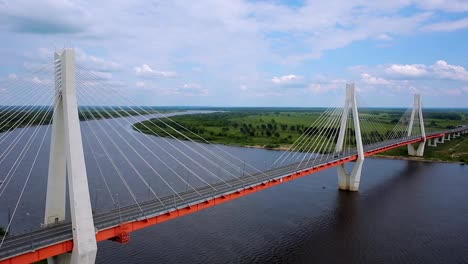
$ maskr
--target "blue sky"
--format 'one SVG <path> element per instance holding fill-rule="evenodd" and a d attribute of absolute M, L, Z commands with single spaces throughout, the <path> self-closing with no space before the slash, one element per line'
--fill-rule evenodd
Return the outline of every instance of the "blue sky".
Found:
<path fill-rule="evenodd" d="M 346 82 L 355 82 L 365 106 L 411 106 L 413 92 L 421 93 L 425 107 L 468 107 L 468 0 L 376 1 L 352 0 L 305 1 L 228 0 L 172 1 L 18 1 L 0 0 L 1 80 L 14 79 L 51 60 L 54 51 L 65 46 L 76 48 L 78 63 L 108 81 L 126 89 L 138 103 L 149 105 L 275 106 L 323 106 L 340 103 Z"/>

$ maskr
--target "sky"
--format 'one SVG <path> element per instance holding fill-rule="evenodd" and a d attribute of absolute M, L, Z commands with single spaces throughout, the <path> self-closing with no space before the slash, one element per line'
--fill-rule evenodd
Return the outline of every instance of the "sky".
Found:
<path fill-rule="evenodd" d="M 75 47 L 78 65 L 90 71 L 107 83 L 126 89 L 135 102 L 145 105 L 170 106 L 263 106 L 314 107 L 342 103 L 346 83 L 355 83 L 363 106 L 386 107 L 409 107 L 414 93 L 421 93 L 424 107 L 468 107 L 468 1 L 464 0 L 372 0 L 331 0 L 323 1 L 289 0 L 239 0 L 105 1 L 84 0 L 74 1 L 45 0 L 41 1 L 0 0 L 0 81 L 17 78 L 52 60 L 54 51 L 67 47 Z"/>

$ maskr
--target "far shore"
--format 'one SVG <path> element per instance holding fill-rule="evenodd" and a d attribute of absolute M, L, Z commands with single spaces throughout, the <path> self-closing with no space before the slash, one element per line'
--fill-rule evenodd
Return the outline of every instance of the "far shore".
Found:
<path fill-rule="evenodd" d="M 368 158 L 384 159 L 403 160 L 417 161 L 435 163 L 451 163 L 464 165 L 465 163 L 457 161 L 451 161 L 436 159 L 429 159 L 422 157 L 413 157 L 399 156 L 379 155 L 378 154 L 370 157 Z"/>
<path fill-rule="evenodd" d="M 378 154 L 367 158 L 380 159 L 402 160 L 418 161 L 422 162 L 437 163 L 450 163 L 463 165 L 466 163 L 455 161 L 449 161 L 437 159 L 429 159 L 422 157 L 417 157 L 397 156 L 383 155 Z M 264 149 L 268 150 L 283 151 L 287 151 L 288 147 L 286 146 L 282 146 L 274 148 L 268 148 L 264 146 L 258 145 L 229 145 L 223 144 L 221 145 L 231 146 L 235 146 L 249 148 Z"/>
<path fill-rule="evenodd" d="M 367 158 L 380 159 L 405 160 L 416 161 L 434 163 L 451 163 L 464 165 L 466 163 L 455 161 L 450 161 L 435 159 L 429 159 L 422 157 L 417 157 L 397 156 L 383 155 L 378 154 Z M 284 146 L 275 148 L 269 148 L 259 145 L 249 145 L 243 146 L 239 145 L 239 147 L 253 148 L 270 150 L 283 151 L 287 151 L 288 147 Z"/>

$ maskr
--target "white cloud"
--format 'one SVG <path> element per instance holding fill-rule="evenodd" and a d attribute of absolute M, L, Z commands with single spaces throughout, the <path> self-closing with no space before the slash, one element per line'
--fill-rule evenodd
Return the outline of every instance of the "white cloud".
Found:
<path fill-rule="evenodd" d="M 78 4 L 73 1 L 62 1 L 50 0 L 38 1 L 16 0 L 14 2 L 6 1 L 0 2 L 0 22 L 5 27 L 12 31 L 22 33 L 51 35 L 58 34 L 76 34 L 85 31 L 90 22 L 88 12 Z"/>
<path fill-rule="evenodd" d="M 8 79 L 12 80 L 16 80 L 18 78 L 16 74 L 12 73 L 8 75 Z"/>
<path fill-rule="evenodd" d="M 376 38 L 379 40 L 384 41 L 389 41 L 393 40 L 393 38 L 387 34 L 383 33 L 379 34 Z"/>
<path fill-rule="evenodd" d="M 464 11 L 468 10 L 466 0 L 376 1 L 351 0 L 347 1 L 304 1 L 293 7 L 280 1 L 255 1 L 243 0 L 221 1 L 205 0 L 195 1 L 189 5 L 184 0 L 162 1 L 119 1 L 115 4 L 99 1 L 58 1 L 54 0 L 36 1 L 0 1 L 0 35 L 9 41 L 4 43 L 2 60 L 9 62 L 22 59 L 15 50 L 34 50 L 25 65 L 39 65 L 37 57 L 49 63 L 55 47 L 71 46 L 80 47 L 77 51 L 77 62 L 87 69 L 99 72 L 120 72 L 106 77 L 126 79 L 131 86 L 142 79 L 146 86 L 173 87 L 177 90 L 184 89 L 183 83 L 193 80 L 207 87 L 215 87 L 216 101 L 210 103 L 219 104 L 227 97 L 242 100 L 241 96 L 259 90 L 263 85 L 265 97 L 279 95 L 292 97 L 292 88 L 286 93 L 279 91 L 284 87 L 295 87 L 294 92 L 300 92 L 310 88 L 316 92 L 328 89 L 326 84 L 310 85 L 310 79 L 306 75 L 308 62 L 327 55 L 327 51 L 343 48 L 357 42 L 360 49 L 366 48 L 368 38 L 379 40 L 378 45 L 403 45 L 398 40 L 402 35 L 419 37 L 422 30 L 439 31 L 452 31 L 465 27 Z M 439 78 L 465 80 L 464 74 L 451 69 L 440 69 L 438 73 L 428 65 L 421 69 L 414 65 L 394 61 L 395 68 L 385 72 L 386 64 L 381 69 L 365 70 L 356 75 L 356 79 L 371 83 L 409 79 L 420 79 Z M 302 79 L 292 73 L 291 78 L 274 74 L 280 70 L 286 73 L 295 72 L 305 75 Z M 339 68 L 330 70 L 325 66 L 323 74 L 328 74 L 332 71 L 339 76 L 347 76 Z M 392 52 L 384 58 L 391 60 L 396 58 Z M 238 80 L 236 76 L 247 76 L 246 80 Z M 452 16 L 446 12 L 459 13 Z M 363 72 L 370 76 L 359 76 Z M 322 63 L 318 60 L 310 63 Z M 203 76 L 198 70 L 203 70 Z M 192 103 L 188 100 L 182 103 Z"/>
<path fill-rule="evenodd" d="M 295 75 L 293 74 L 289 74 L 291 75 L 286 75 L 278 77 L 274 77 L 272 78 L 272 82 L 276 84 L 282 84 L 287 83 L 294 82 L 303 78 L 300 76 Z"/>
<path fill-rule="evenodd" d="M 152 69 L 148 64 L 143 64 L 143 65 L 135 67 L 135 73 L 140 76 L 151 76 L 170 77 L 174 77 L 177 75 L 176 72 L 170 71 L 161 71 Z"/>
<path fill-rule="evenodd" d="M 424 76 L 427 74 L 426 67 L 425 65 L 421 64 L 394 64 L 392 65 L 391 65 L 385 70 L 387 74 L 391 75 L 389 76 L 408 78 L 416 78 Z"/>
<path fill-rule="evenodd" d="M 468 81 L 468 72 L 464 67 L 455 65 L 451 65 L 446 62 L 447 61 L 440 60 L 435 63 L 435 64 L 431 66 L 431 68 L 434 74 L 439 78 L 444 79 L 448 79 L 464 81 Z"/>
<path fill-rule="evenodd" d="M 374 67 L 358 66 L 350 67 L 350 71 L 359 73 L 359 74 L 363 82 L 378 82 L 382 84 L 390 80 L 415 80 L 419 79 L 430 80 L 445 80 L 464 81 L 468 81 L 468 70 L 462 66 L 458 65 L 453 65 L 443 60 L 439 60 L 432 64 L 427 65 L 425 64 L 401 64 L 379 65 Z"/>
<path fill-rule="evenodd" d="M 287 87 L 293 87 L 304 86 L 303 79 L 303 78 L 304 77 L 292 74 L 290 74 L 288 75 L 280 76 L 276 77 L 276 76 L 271 79 L 271 82 L 276 85 Z"/>
<path fill-rule="evenodd" d="M 77 48 L 76 51 L 76 58 L 77 64 L 84 66 L 87 69 L 99 71 L 103 72 L 104 71 L 108 72 L 117 71 L 122 69 L 122 67 L 119 63 L 99 57 L 91 55 L 85 52 L 81 49 Z"/>
<path fill-rule="evenodd" d="M 346 82 L 345 80 L 333 79 L 327 82 L 317 83 L 312 83 L 308 85 L 307 90 L 307 91 L 311 92 L 315 94 L 320 94 L 327 93 L 333 91 L 340 90 L 338 89 L 343 89 L 344 85 Z"/>
<path fill-rule="evenodd" d="M 367 73 L 362 73 L 361 75 L 361 79 L 363 83 L 374 85 L 383 85 L 390 84 L 390 82 L 384 79 L 379 77 L 373 76 Z"/>
<path fill-rule="evenodd" d="M 135 86 L 138 87 L 145 87 L 145 82 L 139 81 L 135 83 Z"/>
<path fill-rule="evenodd" d="M 415 4 L 420 7 L 429 10 L 436 10 L 438 9 L 450 12 L 464 12 L 468 11 L 468 2 L 465 0 L 417 0 L 419 1 L 415 1 Z"/>
<path fill-rule="evenodd" d="M 209 93 L 208 89 L 204 88 L 202 85 L 195 83 L 186 83 L 181 86 L 174 89 L 166 90 L 168 93 L 184 96 L 207 96 Z"/>
<path fill-rule="evenodd" d="M 430 24 L 426 26 L 423 27 L 423 30 L 430 31 L 438 31 L 449 32 L 463 29 L 468 28 L 468 18 L 464 18 L 458 20 L 441 22 L 437 23 Z"/>

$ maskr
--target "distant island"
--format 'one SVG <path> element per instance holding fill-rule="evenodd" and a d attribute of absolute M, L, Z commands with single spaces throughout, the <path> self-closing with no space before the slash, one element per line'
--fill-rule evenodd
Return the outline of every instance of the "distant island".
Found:
<path fill-rule="evenodd" d="M 183 115 L 160 119 L 153 119 L 134 124 L 133 128 L 138 132 L 165 137 L 174 137 L 180 139 L 189 139 L 202 142 L 204 139 L 212 143 L 246 147 L 252 147 L 281 150 L 287 149 L 321 114 L 325 110 L 321 108 L 298 109 L 290 108 L 282 109 L 262 108 L 234 108 L 215 113 Z M 468 110 L 464 109 L 451 110 L 447 109 L 428 109 L 424 114 L 426 131 L 434 131 L 450 129 L 463 124 L 468 124 Z M 468 161 L 468 140 L 466 136 L 437 146 L 437 148 L 427 147 L 424 159 L 436 161 L 463 162 Z M 373 120 L 378 120 L 379 124 L 390 132 L 406 109 L 379 109 L 369 108 L 360 111 L 362 115 L 367 115 Z M 380 157 L 394 157 L 403 158 L 407 157 L 406 147 L 383 152 Z M 364 131 L 362 132 L 364 140 L 369 137 L 376 136 L 376 131 Z"/>

